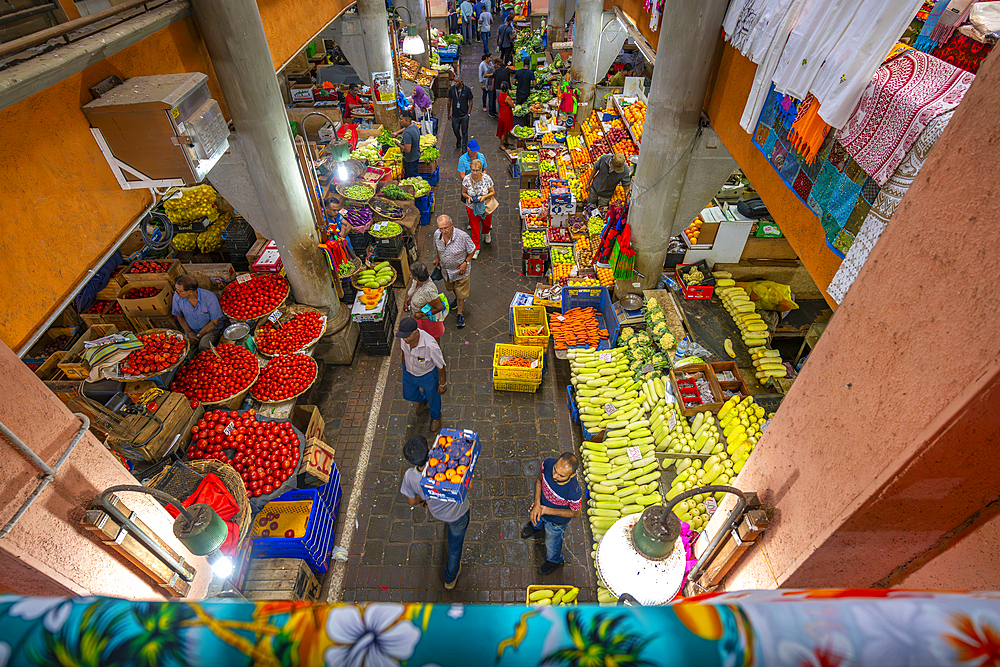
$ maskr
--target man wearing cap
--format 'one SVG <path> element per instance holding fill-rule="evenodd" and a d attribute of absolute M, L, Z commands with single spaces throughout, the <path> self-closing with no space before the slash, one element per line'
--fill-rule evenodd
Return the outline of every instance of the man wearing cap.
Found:
<path fill-rule="evenodd" d="M 419 329 L 416 320 L 411 317 L 406 317 L 401 322 L 395 337 L 402 339 L 400 343 L 404 362 L 402 388 L 404 399 L 418 403 L 417 415 L 429 409 L 431 418 L 430 429 L 433 433 L 440 429 L 441 406 L 441 395 L 447 391 L 447 371 L 441 350 L 433 336 Z"/>
<path fill-rule="evenodd" d="M 621 183 L 627 194 L 631 186 L 631 178 L 626 166 L 626 160 L 623 154 L 615 153 L 613 154 L 606 154 L 599 158 L 594 167 L 589 189 L 588 203 L 592 205 L 598 205 L 601 199 L 605 205 L 612 198 L 617 185 Z"/>

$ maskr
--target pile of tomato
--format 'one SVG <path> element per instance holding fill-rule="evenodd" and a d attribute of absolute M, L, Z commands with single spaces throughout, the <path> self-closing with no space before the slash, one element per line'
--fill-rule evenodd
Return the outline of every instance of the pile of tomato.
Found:
<path fill-rule="evenodd" d="M 298 312 L 288 322 L 282 322 L 280 328 L 268 321 L 258 327 L 254 339 L 258 350 L 267 355 L 288 354 L 295 353 L 317 338 L 323 329 L 323 320 L 321 315 L 315 311 Z"/>
<path fill-rule="evenodd" d="M 286 281 L 277 274 L 268 273 L 255 275 L 251 279 L 241 283 L 237 282 L 232 283 L 225 289 L 220 300 L 220 305 L 224 313 L 234 319 L 242 321 L 251 320 L 273 312 L 282 302 L 288 294 L 289 287 Z"/>
<path fill-rule="evenodd" d="M 159 286 L 149 286 L 147 287 L 139 287 L 131 289 L 119 298 L 127 300 L 154 297 L 158 295 L 163 288 Z"/>
<path fill-rule="evenodd" d="M 296 471 L 300 457 L 298 437 L 289 422 L 258 422 L 255 417 L 255 411 L 251 409 L 245 412 L 218 410 L 207 412 L 191 430 L 191 443 L 187 450 L 187 460 L 215 459 L 233 467 L 240 475 L 246 485 L 249 496 L 256 497 L 272 493 Z"/>
<path fill-rule="evenodd" d="M 290 399 L 305 390 L 315 379 L 317 372 L 316 362 L 309 356 L 302 354 L 280 355 L 270 360 L 266 366 L 262 369 L 258 380 L 251 389 L 250 393 L 255 399 L 274 402 Z"/>
<path fill-rule="evenodd" d="M 200 352 L 186 365 L 179 370 L 170 386 L 171 391 L 181 392 L 190 399 L 196 399 L 202 402 L 214 402 L 226 399 L 246 389 L 251 383 L 258 372 L 259 366 L 255 355 L 242 346 L 224 343 L 215 347 L 219 356 L 208 350 Z"/>
<path fill-rule="evenodd" d="M 135 261 L 129 271 L 131 273 L 166 273 L 171 267 L 172 262 L 143 261 Z"/>
<path fill-rule="evenodd" d="M 138 340 L 143 343 L 145 347 L 133 351 L 120 363 L 121 372 L 126 375 L 144 375 L 166 369 L 177 362 L 184 351 L 186 344 L 184 338 L 178 334 L 160 334 L 137 334 Z"/>

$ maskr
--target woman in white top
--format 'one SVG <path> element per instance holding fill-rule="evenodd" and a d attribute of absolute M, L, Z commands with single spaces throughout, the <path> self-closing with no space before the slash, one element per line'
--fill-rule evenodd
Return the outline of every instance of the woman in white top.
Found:
<path fill-rule="evenodd" d="M 414 262 L 410 267 L 410 273 L 412 278 L 403 307 L 404 312 L 410 312 L 417 322 L 418 329 L 425 331 L 435 338 L 439 343 L 445 329 L 443 322 L 448 313 L 446 306 L 446 300 L 442 300 L 439 290 L 435 283 L 429 279 L 429 273 L 426 265 L 421 262 Z"/>
<path fill-rule="evenodd" d="M 470 167 L 471 171 L 463 180 L 463 193 L 466 198 L 467 209 L 471 228 L 471 236 L 476 248 L 472 259 L 477 259 L 480 249 L 480 233 L 484 234 L 486 244 L 492 243 L 491 232 L 492 214 L 486 214 L 486 201 L 495 196 L 494 184 L 492 178 L 483 171 L 482 161 L 476 159 L 471 162 Z"/>

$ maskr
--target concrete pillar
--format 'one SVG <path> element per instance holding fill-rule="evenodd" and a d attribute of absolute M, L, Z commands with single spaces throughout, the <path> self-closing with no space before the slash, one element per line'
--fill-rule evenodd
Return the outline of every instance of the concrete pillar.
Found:
<path fill-rule="evenodd" d="M 919 586 L 950 588 L 996 588 L 996 576 L 986 586 L 947 565 L 960 557 L 965 568 L 996 574 L 996 550 L 985 548 L 996 539 L 1000 466 L 995 447 L 1000 438 L 1000 330 L 994 325 L 1000 305 L 1000 256 L 992 250 L 1000 230 L 1000 218 L 989 213 L 997 191 L 996 176 L 989 176 L 1000 127 L 987 119 L 1000 102 L 1000 57 L 995 52 L 986 59 L 944 133 L 937 142 L 735 483 L 736 488 L 758 492 L 773 521 L 769 530 L 723 580 L 723 589 Z M 941 246 L 939 230 L 962 228 L 962 241 Z M 945 359 L 946 363 L 915 363 Z"/>
<path fill-rule="evenodd" d="M 192 5 L 235 126 L 238 141 L 269 228 L 277 245 L 296 300 L 302 304 L 330 307 L 331 330 L 336 331 L 346 321 L 347 315 L 332 288 L 330 272 L 317 246 L 319 241 L 315 228 L 313 212 L 298 165 L 288 122 L 260 16 L 255 3 L 220 0 L 196 0 Z"/>
<path fill-rule="evenodd" d="M 635 269 L 646 277 L 639 280 L 644 289 L 652 288 L 659 279 L 697 133 L 722 20 L 728 4 L 726 0 L 709 0 L 705 2 L 686 2 L 663 14 L 660 39 L 648 102 L 644 135 L 633 185 L 629 220 L 632 230 L 632 245 L 636 255 Z"/>
<path fill-rule="evenodd" d="M 585 121 L 590 115 L 594 102 L 597 81 L 604 73 L 598 71 L 598 56 L 600 49 L 600 37 L 602 24 L 603 0 L 578 0 L 576 10 L 576 18 L 571 67 L 571 76 L 578 84 L 582 97 L 578 105 L 578 123 Z"/>
<path fill-rule="evenodd" d="M 550 46 L 555 42 L 559 41 L 563 41 L 564 30 L 567 19 L 566 8 L 567 10 L 567 0 L 549 0 L 549 13 L 547 22 L 548 42 Z"/>
<path fill-rule="evenodd" d="M 358 0 L 357 5 L 365 40 L 365 48 L 368 66 L 373 75 L 377 72 L 393 72 L 394 68 L 387 24 L 388 19 L 384 0 Z M 398 107 L 394 98 L 391 102 L 374 102 L 375 121 L 393 131 L 400 128 Z M 392 74 L 394 83 L 397 87 L 394 74 Z"/>

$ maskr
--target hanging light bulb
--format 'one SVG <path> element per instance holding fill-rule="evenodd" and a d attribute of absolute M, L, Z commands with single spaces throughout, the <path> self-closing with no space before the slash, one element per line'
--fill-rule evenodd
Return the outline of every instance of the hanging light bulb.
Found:
<path fill-rule="evenodd" d="M 411 24 L 407 26 L 407 34 L 403 41 L 402 48 L 404 54 L 411 55 L 417 55 L 425 52 L 425 46 L 423 40 L 417 33 L 417 27 Z"/>

